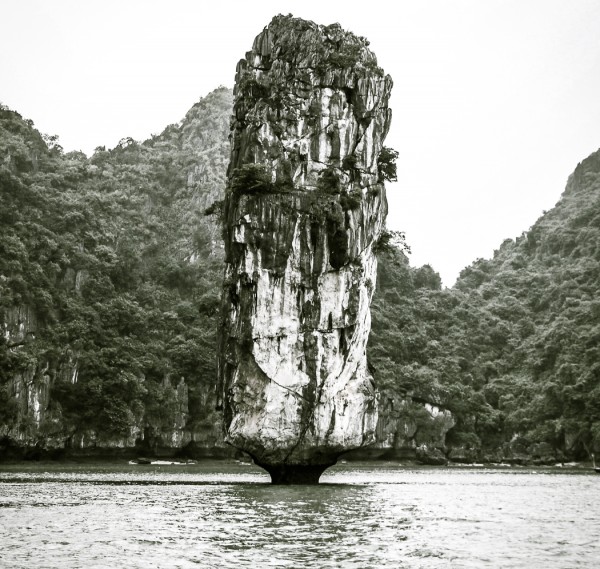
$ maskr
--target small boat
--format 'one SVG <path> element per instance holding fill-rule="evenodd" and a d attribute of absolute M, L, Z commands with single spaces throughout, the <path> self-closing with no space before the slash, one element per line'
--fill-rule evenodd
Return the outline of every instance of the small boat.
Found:
<path fill-rule="evenodd" d="M 600 474 L 600 467 L 597 467 L 595 461 L 595 456 L 596 455 L 592 454 L 592 458 L 593 468 L 596 473 Z"/>
<path fill-rule="evenodd" d="M 185 461 L 177 460 L 170 460 L 152 459 L 140 457 L 129 461 L 129 465 L 192 465 L 197 464 L 197 460 L 192 460 L 190 459 Z"/>
<path fill-rule="evenodd" d="M 147 465 L 152 464 L 152 463 L 151 459 L 141 457 L 136 459 L 129 461 L 129 464 L 143 465 Z"/>

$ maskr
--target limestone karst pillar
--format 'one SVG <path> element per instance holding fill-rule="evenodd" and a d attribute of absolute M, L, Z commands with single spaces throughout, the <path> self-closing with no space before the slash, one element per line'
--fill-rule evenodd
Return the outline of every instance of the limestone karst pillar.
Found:
<path fill-rule="evenodd" d="M 228 443 L 248 453 L 270 473 L 274 483 L 316 483 L 324 469 L 334 464 L 341 453 L 373 442 L 377 418 L 376 393 L 365 355 L 370 328 L 370 303 L 376 279 L 376 259 L 372 250 L 384 226 L 387 206 L 378 160 L 391 118 L 388 101 L 393 81 L 379 68 L 366 40 L 344 31 L 336 24 L 326 27 L 288 16 L 277 16 L 256 38 L 252 48 L 237 66 L 231 134 L 231 158 L 223 214 L 226 261 L 219 339 L 219 389 Z"/>

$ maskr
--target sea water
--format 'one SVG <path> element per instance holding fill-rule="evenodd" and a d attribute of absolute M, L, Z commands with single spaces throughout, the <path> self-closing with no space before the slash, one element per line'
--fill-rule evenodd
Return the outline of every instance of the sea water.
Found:
<path fill-rule="evenodd" d="M 52 464 L 0 466 L 0 567 L 12 568 L 229 568 L 260 567 L 310 568 L 346 567 L 365 568 L 555 568 L 596 567 L 600 557 L 600 476 L 592 472 L 554 469 L 411 468 L 389 463 L 343 464 L 327 470 L 319 486 L 271 486 L 267 474 L 252 465 L 232 462 L 216 462 L 193 465 L 60 465 Z"/>

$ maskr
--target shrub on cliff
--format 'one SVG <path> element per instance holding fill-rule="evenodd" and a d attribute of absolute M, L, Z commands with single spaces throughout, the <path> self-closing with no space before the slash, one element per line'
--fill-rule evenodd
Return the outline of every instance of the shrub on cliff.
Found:
<path fill-rule="evenodd" d="M 248 163 L 250 164 L 244 164 L 241 168 L 235 169 L 230 181 L 230 189 L 233 193 L 242 194 L 252 194 L 269 193 L 273 191 L 274 186 L 271 180 L 271 175 L 262 164 Z"/>
<path fill-rule="evenodd" d="M 287 192 L 293 189 L 293 185 L 291 180 L 282 180 L 272 181 L 272 175 L 268 168 L 262 164 L 248 163 L 239 168 L 234 170 L 229 183 L 229 188 L 233 193 L 251 195 Z M 210 210 L 209 206 L 208 215 L 217 212 Z"/>
<path fill-rule="evenodd" d="M 388 147 L 383 147 L 377 159 L 377 163 L 379 178 L 379 182 L 388 181 L 393 182 L 397 181 L 397 169 L 396 160 L 398 157 L 398 152 Z"/>

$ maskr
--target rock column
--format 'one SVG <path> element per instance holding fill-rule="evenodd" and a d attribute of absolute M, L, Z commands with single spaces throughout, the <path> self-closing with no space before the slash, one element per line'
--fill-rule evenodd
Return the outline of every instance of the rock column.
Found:
<path fill-rule="evenodd" d="M 231 157 L 223 216 L 226 261 L 219 340 L 219 393 L 228 443 L 248 453 L 271 474 L 273 483 L 317 483 L 322 472 L 335 463 L 340 453 L 373 443 L 377 421 L 376 393 L 365 355 L 370 327 L 370 303 L 376 279 L 376 260 L 373 250 L 384 226 L 387 207 L 381 171 L 382 145 L 392 117 L 387 105 L 393 81 L 381 71 L 365 39 L 344 31 L 336 24 L 326 27 L 287 16 L 277 16 L 256 38 L 252 48 L 237 66 L 231 134 Z"/>

